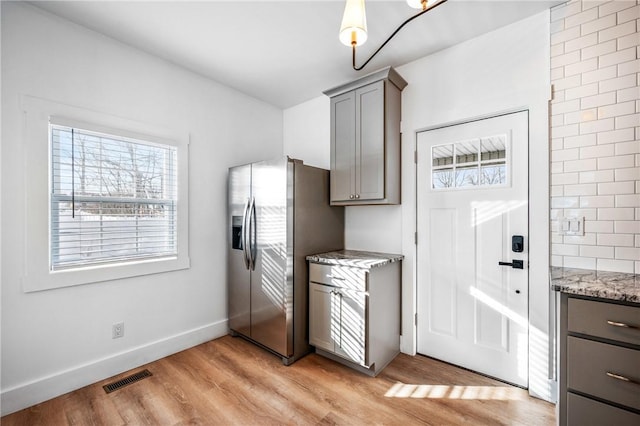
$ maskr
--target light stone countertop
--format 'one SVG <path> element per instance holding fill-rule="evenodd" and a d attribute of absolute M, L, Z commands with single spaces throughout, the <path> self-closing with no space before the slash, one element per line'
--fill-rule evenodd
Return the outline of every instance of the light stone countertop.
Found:
<path fill-rule="evenodd" d="M 312 255 L 307 256 L 306 259 L 313 263 L 354 267 L 361 268 L 369 268 L 380 267 L 390 263 L 401 261 L 404 257 L 403 255 L 372 252 L 351 250 L 336 251 Z"/>
<path fill-rule="evenodd" d="M 556 267 L 552 267 L 550 271 L 551 285 L 553 290 L 571 294 L 621 301 L 636 303 L 640 304 L 640 275 L 636 274 L 571 268 Z"/>

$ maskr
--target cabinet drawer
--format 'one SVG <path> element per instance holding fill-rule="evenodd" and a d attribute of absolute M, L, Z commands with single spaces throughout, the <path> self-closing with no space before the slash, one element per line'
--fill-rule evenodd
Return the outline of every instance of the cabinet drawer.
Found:
<path fill-rule="evenodd" d="M 572 393 L 568 393 L 567 398 L 567 424 L 571 426 L 598 426 L 605 425 L 628 426 L 636 426 L 640 424 L 640 415 L 587 398 Z"/>
<path fill-rule="evenodd" d="M 640 385 L 611 377 L 606 373 L 610 373 L 629 378 L 636 381 L 640 381 L 640 351 L 570 336 L 567 339 L 567 386 L 569 390 L 574 390 L 633 408 L 640 409 Z"/>
<path fill-rule="evenodd" d="M 640 345 L 640 328 L 631 328 L 634 327 L 640 327 L 640 307 L 626 306 L 594 301 L 572 298 L 568 298 L 568 309 L 569 313 L 568 322 L 568 331 L 634 344 Z M 630 327 L 623 326 L 628 324 Z"/>
<path fill-rule="evenodd" d="M 342 287 L 358 291 L 368 291 L 367 285 L 368 279 L 367 274 L 367 270 L 358 268 L 343 266 L 318 264 L 314 263 L 310 263 L 309 271 L 310 281 L 337 287 Z"/>

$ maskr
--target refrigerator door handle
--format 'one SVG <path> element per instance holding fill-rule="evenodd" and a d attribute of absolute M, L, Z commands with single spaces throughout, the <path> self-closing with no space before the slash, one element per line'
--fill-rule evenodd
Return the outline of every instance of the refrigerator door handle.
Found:
<path fill-rule="evenodd" d="M 255 270 L 256 250 L 257 241 L 256 218 L 255 197 L 251 197 L 251 202 L 249 208 L 249 262 L 251 270 Z"/>
<path fill-rule="evenodd" d="M 241 237 L 243 253 L 243 258 L 246 270 L 247 269 L 248 271 L 250 267 L 248 251 L 247 226 L 247 220 L 250 202 L 250 198 L 247 198 L 244 209 L 242 226 Z"/>

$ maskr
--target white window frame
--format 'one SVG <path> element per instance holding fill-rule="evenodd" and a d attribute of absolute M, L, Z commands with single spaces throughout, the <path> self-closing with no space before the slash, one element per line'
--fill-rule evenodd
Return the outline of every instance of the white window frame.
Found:
<path fill-rule="evenodd" d="M 24 292 L 30 292 L 128 278 L 190 268 L 188 233 L 188 156 L 188 133 L 164 128 L 78 107 L 66 105 L 31 97 L 23 96 L 22 103 L 24 116 L 25 188 L 26 223 L 25 232 L 25 263 L 22 283 Z M 173 146 L 177 147 L 177 257 L 143 259 L 119 263 L 111 263 L 51 271 L 50 264 L 49 232 L 50 216 L 50 155 L 49 126 L 50 120 L 68 126 Z"/>

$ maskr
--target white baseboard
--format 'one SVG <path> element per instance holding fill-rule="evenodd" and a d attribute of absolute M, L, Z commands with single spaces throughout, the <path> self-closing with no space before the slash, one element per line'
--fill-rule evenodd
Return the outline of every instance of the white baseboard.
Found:
<path fill-rule="evenodd" d="M 0 415 L 9 414 L 61 395 L 159 359 L 222 336 L 228 334 L 228 321 L 223 321 L 213 323 L 156 341 L 143 345 L 57 373 L 9 389 L 3 390 L 0 396 Z"/>

